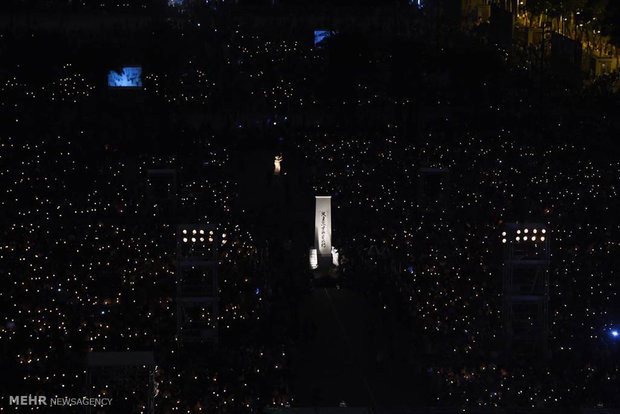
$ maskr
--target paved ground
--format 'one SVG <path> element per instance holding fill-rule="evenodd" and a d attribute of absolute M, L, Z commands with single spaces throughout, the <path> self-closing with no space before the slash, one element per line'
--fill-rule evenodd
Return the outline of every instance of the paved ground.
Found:
<path fill-rule="evenodd" d="M 292 368 L 294 378 L 292 386 L 296 406 L 337 406 L 343 400 L 351 407 L 408 407 L 424 405 L 424 381 L 421 374 L 416 373 L 415 354 L 410 344 L 416 343 L 404 326 L 400 326 L 388 312 L 369 302 L 362 293 L 349 289 L 315 287 L 299 306 L 302 336 L 299 341 Z M 304 255 L 313 240 L 314 195 L 309 188 L 305 188 L 299 175 L 301 159 L 290 153 L 285 154 L 283 169 L 287 175 L 273 177 L 273 151 L 257 151 L 251 154 L 235 154 L 236 171 L 238 176 L 240 197 L 250 224 L 254 224 L 253 232 L 257 241 L 271 240 L 269 245 L 273 247 L 287 239 L 291 240 L 294 247 L 293 252 L 300 252 L 299 260 L 306 262 Z M 314 334 L 309 334 L 309 326 L 314 326 Z"/>
<path fill-rule="evenodd" d="M 424 394 L 420 375 L 415 373 L 414 364 L 409 365 L 407 344 L 409 340 L 404 333 L 404 329 L 377 310 L 360 294 L 352 290 L 332 288 L 315 288 L 305 302 L 300 304 L 302 321 L 316 325 L 316 334 L 310 339 L 303 342 L 297 354 L 294 370 L 296 376 L 293 387 L 297 406 L 311 406 L 317 404 L 324 406 L 336 406 L 342 399 L 350 406 L 377 406 L 388 407 L 421 405 Z M 401 338 L 394 332 L 402 332 Z"/>

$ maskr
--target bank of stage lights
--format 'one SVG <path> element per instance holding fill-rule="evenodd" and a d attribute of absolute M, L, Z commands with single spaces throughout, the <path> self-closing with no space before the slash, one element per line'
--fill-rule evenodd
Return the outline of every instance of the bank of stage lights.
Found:
<path fill-rule="evenodd" d="M 532 229 L 524 228 L 523 230 L 519 229 L 516 230 L 516 234 L 514 238 L 514 242 L 545 242 L 547 236 L 546 235 L 547 232 L 546 229 Z M 502 243 L 506 244 L 509 240 L 509 236 L 506 231 L 502 231 Z"/>
<path fill-rule="evenodd" d="M 207 233 L 204 229 L 193 229 L 191 230 L 185 229 L 182 230 L 183 237 L 182 239 L 183 243 L 207 243 L 205 242 L 214 243 L 214 231 L 210 229 Z M 224 246 L 227 242 L 227 236 L 225 232 L 221 234 L 222 240 L 221 242 Z"/>

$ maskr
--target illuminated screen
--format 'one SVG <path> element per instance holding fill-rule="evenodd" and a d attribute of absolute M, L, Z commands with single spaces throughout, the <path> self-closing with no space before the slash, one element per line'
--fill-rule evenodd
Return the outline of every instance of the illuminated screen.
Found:
<path fill-rule="evenodd" d="M 108 86 L 116 88 L 137 88 L 142 87 L 142 68 L 138 66 L 134 67 L 125 67 L 119 72 L 113 70 L 109 72 L 108 77 Z"/>
<path fill-rule="evenodd" d="M 330 37 L 334 34 L 336 34 L 336 32 L 328 30 L 315 30 L 314 33 L 314 45 L 320 47 L 320 44 L 325 40 Z"/>

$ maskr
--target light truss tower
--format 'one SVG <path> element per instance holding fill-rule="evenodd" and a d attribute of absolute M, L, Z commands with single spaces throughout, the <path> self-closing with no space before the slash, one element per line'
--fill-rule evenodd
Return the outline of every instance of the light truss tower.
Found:
<path fill-rule="evenodd" d="M 519 358 L 528 358 L 547 354 L 549 282 L 550 250 L 549 232 L 545 224 L 535 223 L 510 223 L 505 226 L 500 238 L 504 247 L 503 280 L 503 322 L 507 354 Z"/>
<path fill-rule="evenodd" d="M 217 247 L 220 242 L 220 237 L 213 226 L 202 224 L 177 225 L 176 237 L 177 242 L 176 278 L 177 286 L 177 335 L 180 346 L 192 343 L 208 343 L 214 346 L 218 345 L 218 324 L 219 308 Z"/>

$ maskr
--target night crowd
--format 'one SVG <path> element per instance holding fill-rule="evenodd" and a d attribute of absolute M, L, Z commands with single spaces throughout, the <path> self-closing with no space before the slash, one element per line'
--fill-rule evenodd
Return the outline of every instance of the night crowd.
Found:
<path fill-rule="evenodd" d="M 390 341 L 408 341 L 412 353 L 404 362 L 430 383 L 424 406 L 549 408 L 618 405 L 619 341 L 610 333 L 620 328 L 616 275 L 620 247 L 617 205 L 620 165 L 615 138 L 618 132 L 616 74 L 577 83 L 552 72 L 538 73 L 474 32 L 463 32 L 414 9 L 403 9 L 386 24 L 381 13 L 368 17 L 249 15 L 222 8 L 146 21 L 128 16 L 121 24 L 47 29 L 41 24 L 0 29 L 0 180 L 3 189 L 0 270 L 2 276 L 0 337 L 2 388 L 9 393 L 114 396 L 113 412 L 147 412 L 149 373 L 144 366 L 99 374 L 84 365 L 88 351 L 154 351 L 157 412 L 261 412 L 266 407 L 294 406 L 292 359 L 304 357 L 295 351 L 306 334 L 293 309 L 312 287 L 307 253 L 312 241 L 312 196 L 332 195 L 334 211 L 334 243 L 340 253 L 339 284 L 363 293 L 385 316 L 409 327 Z M 548 353 L 529 360 L 511 361 L 502 353 L 502 232 L 505 222 L 541 222 L 548 227 L 551 249 Z M 175 294 L 176 224 L 209 222 L 217 228 L 219 287 L 218 346 L 206 345 L 199 351 L 182 346 L 177 336 Z M 296 181 L 283 186 L 266 214 L 248 211 L 239 194 L 253 151 L 283 156 L 283 171 Z M 105 85 L 107 71 L 129 63 L 142 65 L 144 88 L 118 91 Z M 277 185 L 272 158 L 253 174 L 264 188 Z M 315 45 L 313 31 L 330 24 L 339 30 L 330 38 Z M 309 205 L 307 221 L 296 221 L 295 197 Z M 174 187 L 149 173 L 174 170 Z M 425 168 L 437 169 L 439 179 L 421 184 Z M 270 222 L 295 222 L 293 227 L 273 233 Z"/>

